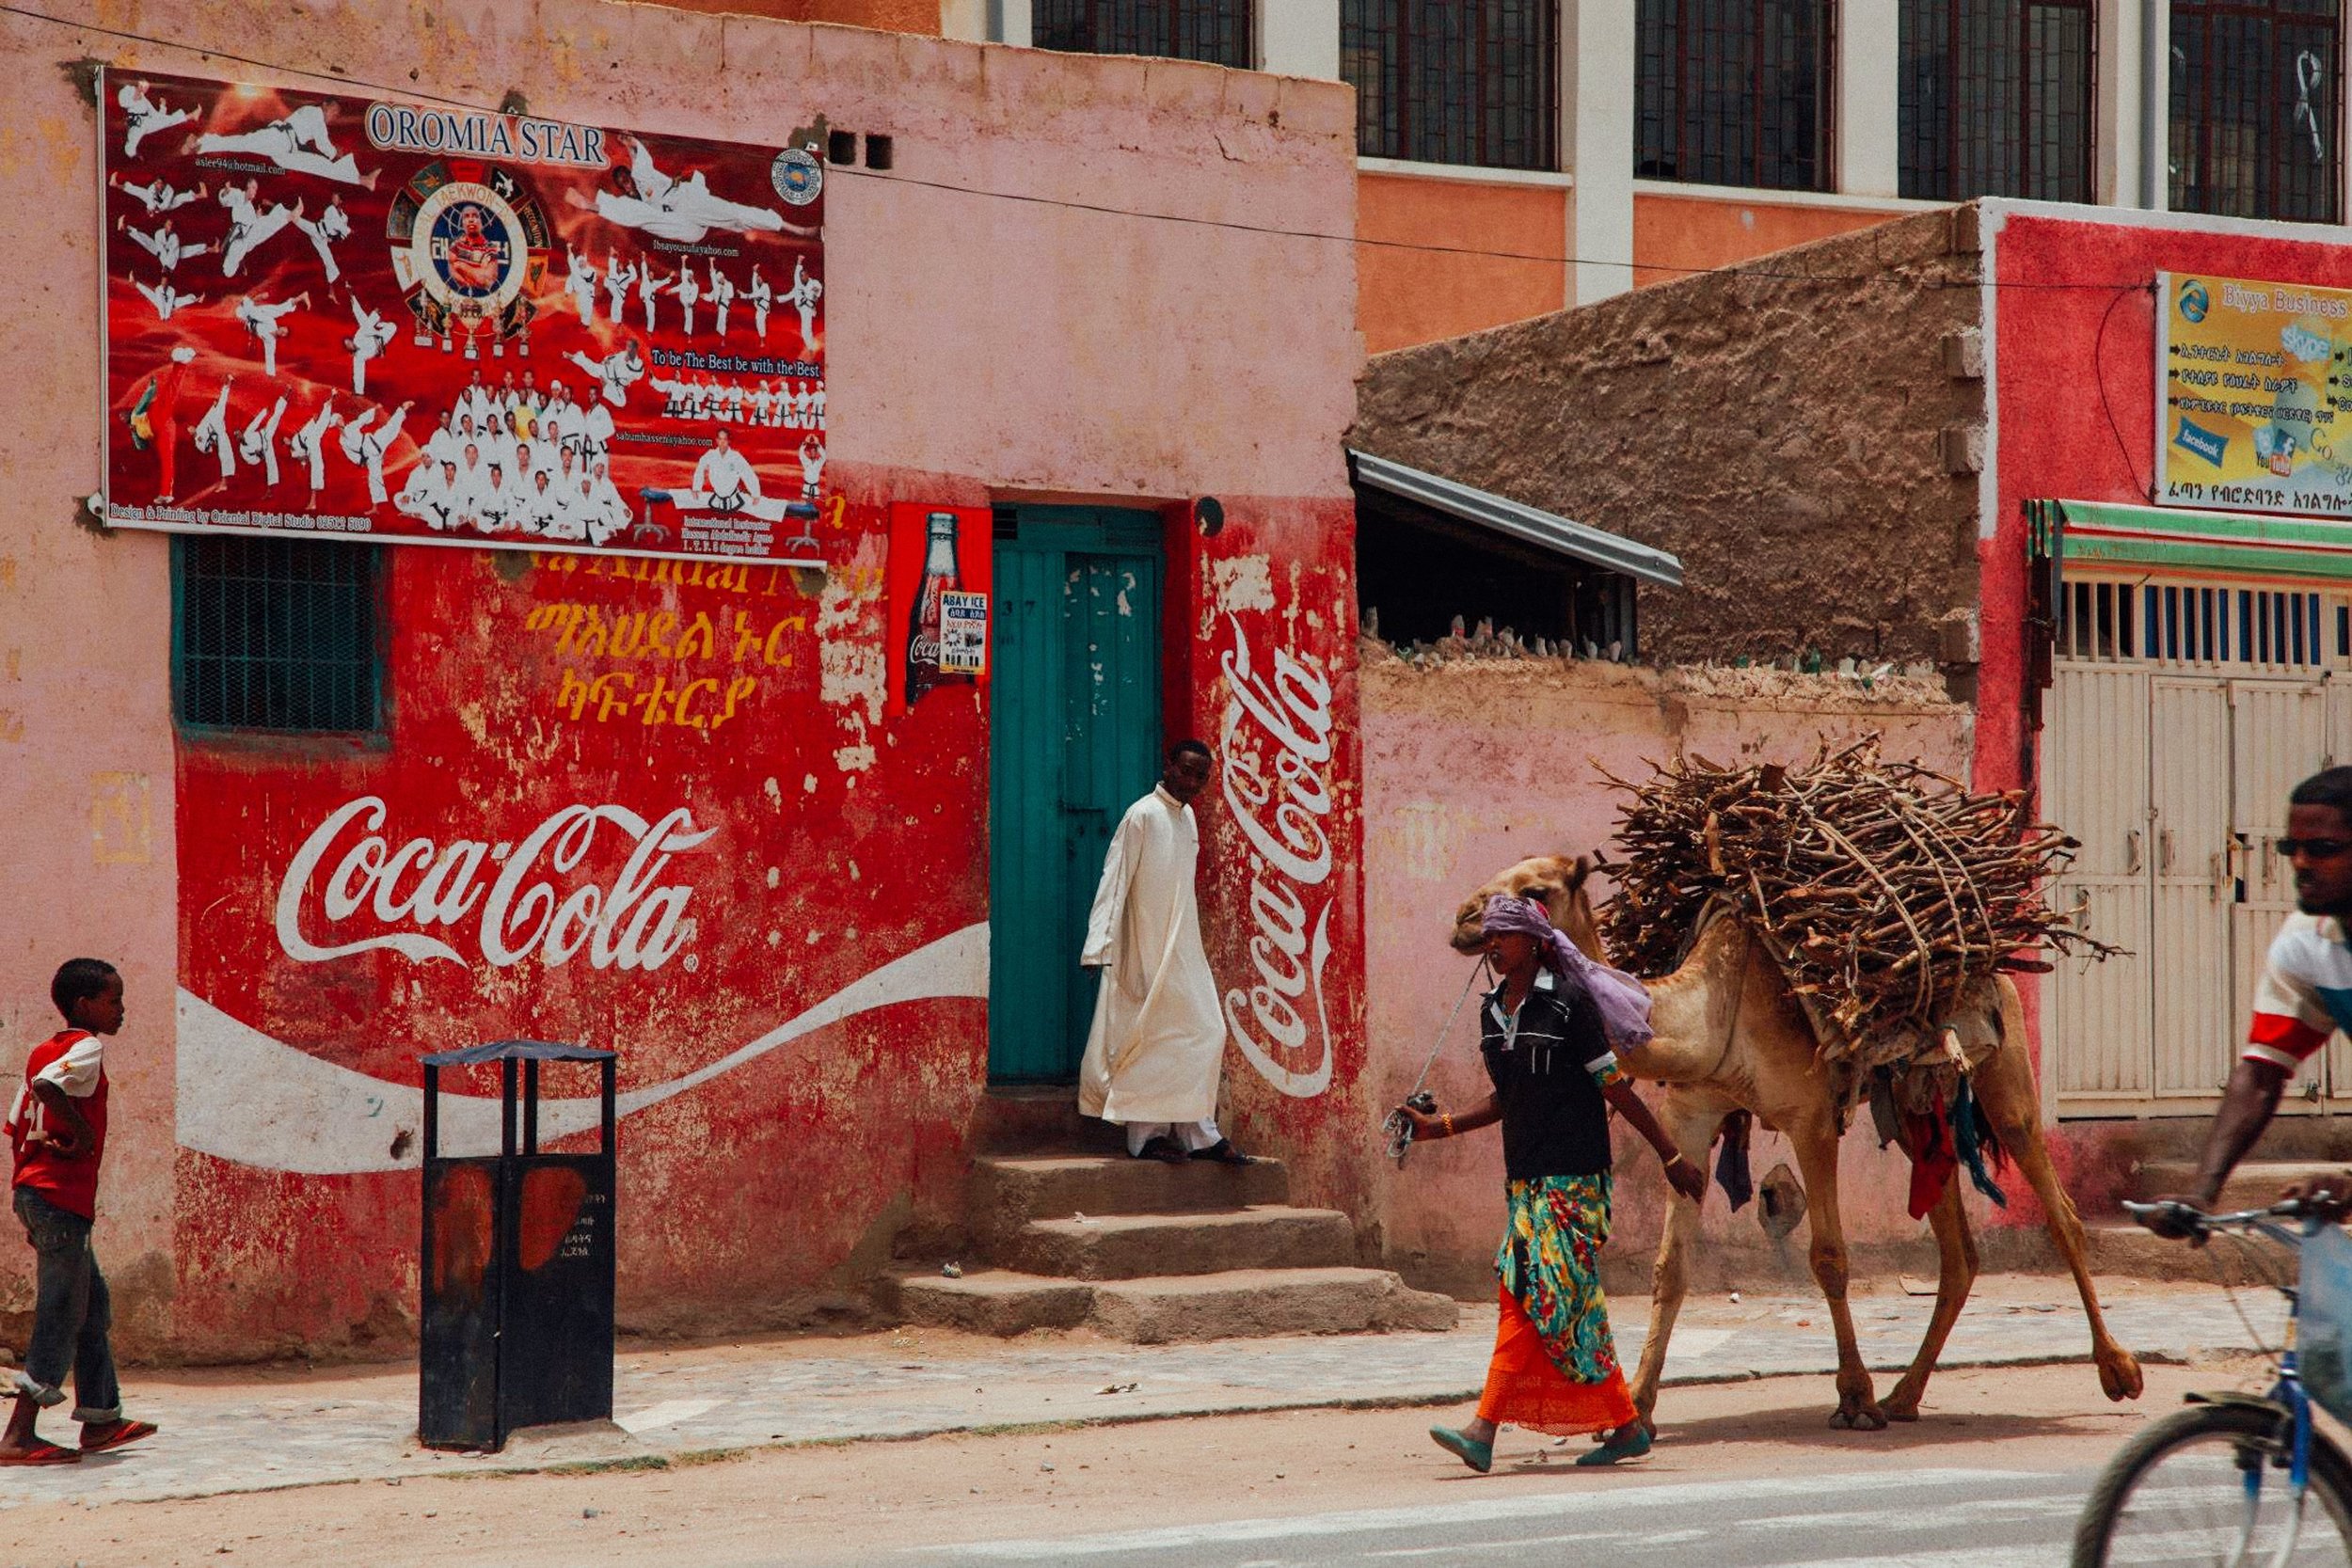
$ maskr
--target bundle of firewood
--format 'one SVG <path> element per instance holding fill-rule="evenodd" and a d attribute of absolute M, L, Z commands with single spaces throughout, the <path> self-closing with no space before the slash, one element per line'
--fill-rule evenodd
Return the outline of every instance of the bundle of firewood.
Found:
<path fill-rule="evenodd" d="M 1826 1057 L 1852 1054 L 1875 1037 L 1927 1036 L 1963 990 L 1999 971 L 2049 971 L 2041 950 L 2113 952 L 2071 926 L 2043 901 L 2041 887 L 2078 846 L 2054 827 L 2033 821 L 2023 792 L 1983 795 L 1919 766 L 1883 760 L 1875 736 L 1798 769 L 1773 765 L 1729 768 L 1697 758 L 1677 759 L 1642 784 L 1608 780 L 1631 797 L 1616 835 L 1629 859 L 1611 867 L 1618 891 L 1602 911 L 1603 935 L 1614 962 L 1643 976 L 1660 977 L 1678 966 L 1699 916 L 1711 899 L 1723 899 L 1763 940 L 1813 1022 Z"/>

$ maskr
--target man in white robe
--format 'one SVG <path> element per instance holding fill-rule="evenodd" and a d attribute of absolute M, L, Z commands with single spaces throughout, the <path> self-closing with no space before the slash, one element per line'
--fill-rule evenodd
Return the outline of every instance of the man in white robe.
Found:
<path fill-rule="evenodd" d="M 1209 749 L 1195 739 L 1172 748 L 1160 784 L 1128 809 L 1112 837 L 1080 961 L 1102 972 L 1097 1005 L 1080 1070 L 1079 1107 L 1083 1114 L 1124 1125 L 1130 1154 L 1176 1163 L 1191 1158 L 1247 1163 L 1215 1123 L 1226 1033 L 1217 987 L 1201 942 L 1195 888 L 1200 836 L 1191 805 L 1213 771 Z"/>

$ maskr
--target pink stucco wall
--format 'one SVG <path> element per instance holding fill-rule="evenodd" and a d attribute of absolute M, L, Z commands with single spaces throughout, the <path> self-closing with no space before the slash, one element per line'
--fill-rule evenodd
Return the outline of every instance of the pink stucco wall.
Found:
<path fill-rule="evenodd" d="M 1394 1104 L 1408 1089 L 1473 966 L 1444 942 L 1458 901 L 1500 869 L 1530 856 L 1606 846 L 1618 810 L 1602 774 L 1636 781 L 1679 750 L 1727 764 L 1808 760 L 1818 747 L 1881 733 L 1888 753 L 1962 774 L 1971 755 L 1972 714 L 1923 681 L 1867 693 L 1851 681 L 1736 669 L 1657 671 L 1547 660 L 1463 660 L 1422 668 L 1369 653 L 1359 676 L 1364 712 L 1369 1077 L 1376 1104 Z M 1501 1224 L 1502 1152 L 1492 1136 L 1417 1148 L 1401 1170 L 1384 1164 L 1377 1208 L 1382 1246 L 1391 1264 L 1430 1282 L 1482 1294 Z M 1926 1235 L 1902 1208 L 1908 1165 L 1857 1132 L 1842 1148 L 1843 1201 L 1849 1237 L 1865 1259 Z M 1754 1205 L 1735 1214 L 1710 1191 L 1696 1278 L 1703 1284 L 1804 1269 L 1803 1231 L 1777 1248 L 1757 1228 Z M 1643 1280 L 1664 1212 L 1665 1186 L 1647 1152 L 1622 1148 L 1612 1276 Z M 1487 1092 L 1467 1009 L 1430 1079 L 1440 1104 L 1459 1105 Z M 1785 1140 L 1758 1129 L 1752 1156 L 1756 1180 L 1788 1155 Z"/>
<path fill-rule="evenodd" d="M 204 847 L 205 897 L 183 892 L 174 822 L 243 822 L 242 808 L 173 792 L 232 789 L 288 816 L 358 789 L 358 776 L 293 755 L 193 756 L 170 725 L 168 550 L 160 537 L 77 528 L 73 507 L 98 482 L 96 116 L 60 67 L 92 56 L 124 69 L 322 85 L 488 105 L 517 90 L 536 116 L 774 145 L 811 121 L 896 137 L 895 172 L 839 171 L 825 194 L 832 458 L 856 507 L 898 498 L 1075 499 L 1160 507 L 1205 493 L 1225 498 L 1232 521 L 1220 540 L 1172 553 L 1194 579 L 1171 589 L 1168 613 L 1200 622 L 1168 675 L 1172 721 L 1214 729 L 1230 698 L 1219 673 L 1230 609 L 1259 641 L 1326 663 L 1343 738 L 1353 734 L 1350 508 L 1341 444 L 1359 357 L 1349 246 L 1250 231 L 1266 227 L 1344 234 L 1354 227 L 1354 115 L 1346 88 L 1165 61 L 1065 55 L 587 0 L 253 11 L 171 0 L 137 10 L 135 30 L 172 45 L 0 17 L 0 64 L 11 83 L 0 254 L 22 285 L 0 301 L 11 412 L 0 453 L 12 504 L 0 527 L 0 1079 L 50 1030 L 44 986 L 58 958 L 88 950 L 124 962 L 133 1019 L 114 1055 L 115 1112 L 101 1231 L 131 1350 L 230 1355 L 314 1347 L 413 1291 L 414 1172 L 317 1177 L 248 1169 L 174 1147 L 175 988 L 223 973 L 278 1016 L 246 1019 L 299 1045 L 304 1002 L 271 983 L 264 889 L 282 869 L 261 833 Z M 624 1141 L 624 1183 L 711 1224 L 731 1252 L 701 1289 L 665 1255 L 624 1256 L 624 1318 L 694 1327 L 775 1321 L 781 1303 L 846 1287 L 885 1256 L 894 1226 L 955 1222 L 966 1121 L 981 1086 L 982 1009 L 966 1002 L 931 1014 L 903 1007 L 822 1042 L 824 1071 L 690 1113 L 687 1139 Z M 535 716 L 546 702 L 514 629 L 533 602 L 571 591 L 544 572 L 501 576 L 476 551 L 394 550 L 393 603 L 428 609 L 444 635 L 394 637 L 410 726 L 468 710 Z M 878 731 L 882 768 L 841 832 L 886 838 L 913 827 L 875 809 L 910 792 L 932 810 L 985 818 L 986 767 L 936 724 Z M 1233 1060 L 1235 1121 L 1295 1155 L 1316 1193 L 1353 1196 L 1364 1162 L 1327 1156 L 1329 1123 L 1362 1114 L 1355 1056 L 1322 1097 L 1283 1098 Z M 394 817 L 449 819 L 453 788 L 472 812 L 522 814 L 532 781 L 494 755 L 421 768 L 413 726 L 374 778 L 418 780 Z M 793 679 L 738 742 L 760 754 L 831 753 L 858 699 Z M 1203 898 L 1228 985 L 1246 983 L 1248 884 L 1236 834 L 1212 821 Z M 564 800 L 688 778 L 669 751 L 626 753 L 609 736 L 571 752 Z M 698 995 L 674 974 L 662 988 L 590 999 L 640 1016 L 653 1054 L 688 1053 Z M 770 1229 L 739 1212 L 730 1158 L 774 1183 L 799 1168 L 827 1172 L 821 1195 Z M 1353 778 L 1337 778 L 1335 920 L 1352 970 L 1356 914 Z M 410 1007 L 385 1029 L 485 1038 L 514 1025 L 488 999 L 477 1012 Z M 945 888 L 897 889 L 900 922 L 985 895 L 985 863 L 966 857 Z M 723 999 L 755 1030 L 816 999 L 800 966 L 786 966 L 772 992 Z M 885 851 L 850 839 L 787 843 L 797 865 L 882 864 Z M 23 1250 L 0 1244 L 0 1324 L 30 1302 Z M 883 898 L 872 881 L 803 890 L 856 914 Z M 606 581 L 594 589 L 616 606 L 664 602 L 677 591 Z M 1355 1034 L 1353 976 L 1336 986 L 1330 1035 Z M 876 565 L 869 539 L 834 588 Z M 877 612 L 836 637 L 882 639 Z"/>

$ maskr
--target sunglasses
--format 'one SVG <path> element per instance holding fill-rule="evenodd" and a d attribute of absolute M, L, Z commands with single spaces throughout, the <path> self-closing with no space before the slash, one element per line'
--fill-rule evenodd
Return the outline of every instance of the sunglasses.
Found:
<path fill-rule="evenodd" d="M 2352 840 L 2326 838 L 2304 838 L 2283 837 L 2276 842 L 2277 852 L 2282 857 L 2292 859 L 2300 856 L 2317 860 L 2333 859 L 2352 851 Z"/>

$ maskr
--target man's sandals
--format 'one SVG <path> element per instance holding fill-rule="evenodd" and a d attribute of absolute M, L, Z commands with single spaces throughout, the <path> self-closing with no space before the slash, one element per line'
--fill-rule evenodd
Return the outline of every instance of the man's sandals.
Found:
<path fill-rule="evenodd" d="M 1184 1164 L 1188 1156 L 1175 1139 L 1166 1134 L 1158 1134 L 1150 1138 L 1136 1153 L 1136 1158 L 1150 1159 L 1170 1164 Z"/>
<path fill-rule="evenodd" d="M 93 1454 L 119 1448 L 153 1435 L 159 1431 L 155 1424 L 137 1420 L 122 1420 L 115 1423 L 93 1439 L 87 1425 L 80 1445 L 80 1453 Z"/>
<path fill-rule="evenodd" d="M 78 1450 L 37 1439 L 31 1447 L 22 1451 L 0 1453 L 0 1466 L 25 1466 L 76 1464 L 83 1455 Z"/>
<path fill-rule="evenodd" d="M 1256 1163 L 1254 1158 L 1237 1149 L 1228 1138 L 1220 1138 L 1217 1143 L 1206 1148 L 1192 1150 L 1189 1155 L 1190 1160 L 1212 1162 L 1233 1165 L 1247 1165 Z"/>

